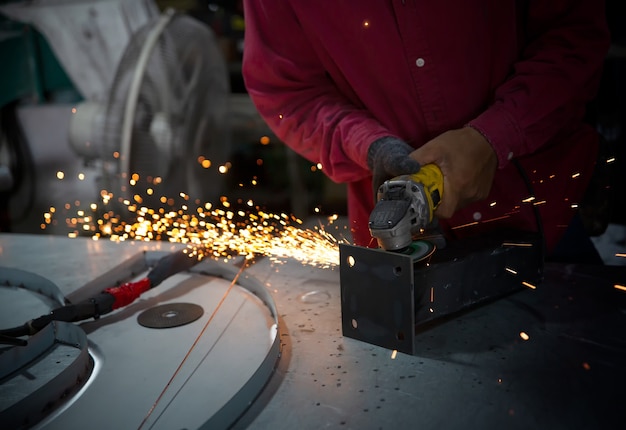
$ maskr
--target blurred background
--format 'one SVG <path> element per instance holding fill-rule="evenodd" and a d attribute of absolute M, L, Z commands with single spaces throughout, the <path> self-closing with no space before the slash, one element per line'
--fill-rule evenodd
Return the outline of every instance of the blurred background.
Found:
<path fill-rule="evenodd" d="M 238 205 L 254 204 L 268 211 L 289 213 L 303 219 L 310 216 L 346 214 L 345 187 L 327 180 L 320 167 L 305 160 L 278 141 L 259 116 L 246 93 L 241 73 L 245 29 L 242 0 L 181 0 L 177 1 L 119 0 L 83 1 L 76 0 L 20 1 L 0 0 L 0 209 L 0 232 L 93 235 L 104 228 L 95 220 L 120 216 L 141 206 L 156 207 L 229 202 Z M 595 243 L 607 261 L 626 248 L 626 46 L 626 18 L 624 2 L 608 0 L 607 15 L 613 38 L 597 100 L 589 108 L 589 119 L 602 134 L 615 161 L 611 163 L 611 187 L 597 200 L 609 203 L 604 209 L 607 224 L 593 231 Z M 162 15 L 169 8 L 175 8 L 180 14 Z"/>

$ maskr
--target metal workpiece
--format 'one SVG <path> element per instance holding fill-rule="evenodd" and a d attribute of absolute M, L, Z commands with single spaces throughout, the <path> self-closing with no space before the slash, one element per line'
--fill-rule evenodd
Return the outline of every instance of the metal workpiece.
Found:
<path fill-rule="evenodd" d="M 410 254 L 373 249 L 342 244 L 340 248 L 342 317 L 342 330 L 346 336 L 409 354 L 416 354 L 421 351 L 416 338 L 416 331 L 421 325 L 483 302 L 493 299 L 523 288 L 535 288 L 541 279 L 543 266 L 541 244 L 537 236 L 529 233 L 513 232 L 450 242 L 444 249 L 438 250 L 431 256 L 415 258 Z"/>

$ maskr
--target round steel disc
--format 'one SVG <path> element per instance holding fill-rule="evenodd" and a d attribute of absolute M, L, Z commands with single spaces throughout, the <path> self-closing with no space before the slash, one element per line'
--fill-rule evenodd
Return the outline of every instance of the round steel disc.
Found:
<path fill-rule="evenodd" d="M 150 328 L 170 328 L 185 325 L 194 321 L 201 317 L 204 311 L 201 306 L 191 303 L 167 303 L 146 310 L 139 315 L 137 320 L 140 325 Z"/>

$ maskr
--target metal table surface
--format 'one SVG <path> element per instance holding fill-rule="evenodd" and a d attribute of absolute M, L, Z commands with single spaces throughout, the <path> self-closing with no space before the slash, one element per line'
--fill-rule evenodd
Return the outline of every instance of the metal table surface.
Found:
<path fill-rule="evenodd" d="M 576 274 L 570 266 L 548 266 L 545 280 L 537 290 L 525 290 L 461 314 L 421 331 L 418 337 L 422 350 L 414 357 L 343 337 L 341 332 L 339 270 L 314 268 L 292 260 L 280 265 L 262 257 L 245 271 L 263 283 L 273 296 L 280 318 L 279 331 L 282 343 L 282 354 L 274 375 L 261 395 L 236 427 L 256 429 L 383 428 L 542 428 L 557 429 L 622 428 L 626 419 L 626 294 L 595 275 Z M 0 266 L 19 268 L 51 279 L 66 295 L 142 250 L 175 250 L 181 246 L 163 242 L 121 242 L 39 235 L 0 234 Z"/>

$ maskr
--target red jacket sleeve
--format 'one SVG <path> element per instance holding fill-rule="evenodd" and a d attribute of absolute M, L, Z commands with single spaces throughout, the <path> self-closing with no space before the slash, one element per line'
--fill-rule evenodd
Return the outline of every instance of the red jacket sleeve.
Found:
<path fill-rule="evenodd" d="M 490 107 L 468 124 L 480 131 L 490 142 L 497 153 L 500 167 L 504 167 L 512 157 L 522 156 L 535 151 L 562 131 L 567 132 L 569 124 L 577 124 L 583 116 L 586 103 L 595 96 L 603 62 L 609 45 L 609 36 L 604 13 L 604 2 L 600 0 L 528 0 L 523 17 L 526 43 L 520 60 L 516 62 L 511 77 L 497 88 Z"/>
<path fill-rule="evenodd" d="M 320 60 L 301 30 L 289 3 L 282 0 L 246 0 L 244 4 L 246 27 L 244 46 L 243 75 L 248 92 L 261 115 L 278 138 L 298 153 L 314 163 L 321 162 L 326 175 L 336 182 L 352 182 L 371 176 L 367 166 L 367 151 L 370 144 L 379 137 L 393 135 L 365 110 L 340 93 L 321 65 Z"/>

